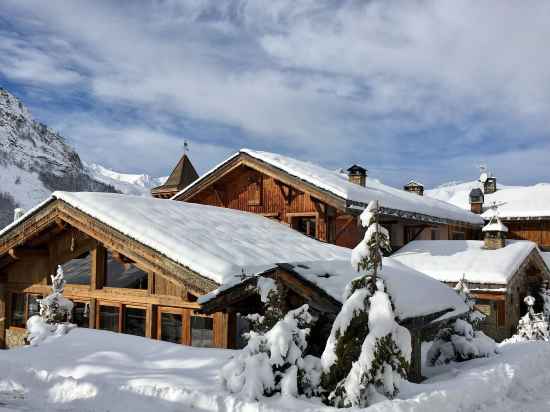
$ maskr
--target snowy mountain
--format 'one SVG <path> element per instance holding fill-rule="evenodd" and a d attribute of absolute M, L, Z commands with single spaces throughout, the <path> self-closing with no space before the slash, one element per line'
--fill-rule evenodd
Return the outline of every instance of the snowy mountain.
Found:
<path fill-rule="evenodd" d="M 19 99 L 4 89 L 0 87 L 0 227 L 4 226 L 12 220 L 14 207 L 30 208 L 46 198 L 55 190 L 80 191 L 104 191 L 113 192 L 117 191 L 113 185 L 96 179 L 87 170 L 81 161 L 79 155 L 65 142 L 64 138 L 43 124 L 33 119 L 29 111 Z"/>
<path fill-rule="evenodd" d="M 146 174 L 128 174 L 116 172 L 106 168 L 98 164 L 85 164 L 85 167 L 88 174 L 95 180 L 114 187 L 119 191 L 126 194 L 148 196 L 150 195 L 150 189 L 162 185 L 168 177 L 152 177 Z"/>

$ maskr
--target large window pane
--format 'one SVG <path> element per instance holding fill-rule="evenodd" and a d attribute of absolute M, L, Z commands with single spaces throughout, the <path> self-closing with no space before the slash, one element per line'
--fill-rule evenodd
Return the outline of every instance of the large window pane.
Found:
<path fill-rule="evenodd" d="M 74 302 L 72 319 L 72 323 L 76 324 L 79 327 L 85 327 L 85 328 L 89 327 L 89 309 L 87 303 L 78 302 Z"/>
<path fill-rule="evenodd" d="M 24 327 L 26 319 L 25 318 L 25 302 L 26 296 L 23 294 L 12 294 L 11 311 L 11 326 L 20 326 Z"/>
<path fill-rule="evenodd" d="M 37 295 L 28 295 L 28 316 L 29 318 L 35 315 L 39 315 L 40 311 L 40 306 L 37 300 L 41 298 L 41 296 Z"/>
<path fill-rule="evenodd" d="M 165 313 L 161 313 L 161 340 L 181 344 L 182 342 L 182 327 L 183 323 L 181 314 Z"/>
<path fill-rule="evenodd" d="M 147 290 L 148 274 L 130 263 L 123 263 L 113 257 L 109 251 L 107 254 L 107 262 L 105 286 L 110 287 L 123 288 L 142 289 Z"/>
<path fill-rule="evenodd" d="M 91 280 L 91 255 L 88 251 L 87 253 L 61 265 L 63 269 L 64 273 L 64 277 L 67 284 L 76 284 L 89 285 Z"/>
<path fill-rule="evenodd" d="M 199 347 L 213 347 L 213 318 L 193 316 L 191 318 L 191 330 L 192 346 Z"/>
<path fill-rule="evenodd" d="M 146 313 L 146 309 L 134 308 L 125 308 L 124 325 L 124 333 L 139 336 L 145 336 Z"/>
<path fill-rule="evenodd" d="M 116 332 L 120 331 L 119 330 L 118 326 L 119 324 L 119 307 L 104 306 L 100 306 L 100 314 L 99 329 L 104 330 Z"/>

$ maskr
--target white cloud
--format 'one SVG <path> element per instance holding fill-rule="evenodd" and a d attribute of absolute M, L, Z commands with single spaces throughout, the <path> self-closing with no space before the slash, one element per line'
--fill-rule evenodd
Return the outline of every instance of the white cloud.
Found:
<path fill-rule="evenodd" d="M 550 100 L 550 57 L 545 51 L 545 39 L 550 38 L 549 3 L 531 0 L 520 4 L 497 1 L 438 2 L 434 0 L 402 1 L 294 1 L 290 0 L 254 1 L 167 1 L 145 4 L 107 2 L 21 1 L 7 0 L 5 8 L 9 8 L 18 29 L 27 27 L 30 33 L 17 38 L 12 34 L 0 33 L 0 50 L 8 51 L 0 70 L 6 77 L 23 82 L 42 82 L 79 88 L 93 97 L 93 127 L 73 117 L 71 127 L 61 128 L 68 134 L 98 136 L 101 121 L 107 124 L 100 141 L 107 143 L 112 130 L 122 129 L 127 141 L 134 127 L 130 117 L 113 126 L 113 118 L 137 108 L 141 117 L 136 136 L 146 136 L 166 148 L 165 138 L 176 144 L 178 137 L 162 123 L 179 116 L 191 122 L 220 124 L 235 128 L 237 135 L 233 140 L 195 134 L 197 144 L 212 145 L 216 154 L 249 143 L 258 148 L 283 150 L 298 156 L 312 158 L 335 168 L 356 160 L 381 171 L 395 184 L 415 173 L 433 181 L 424 166 L 467 156 L 488 159 L 501 152 L 518 159 L 535 145 L 548 140 Z M 139 151 L 140 160 L 156 170 L 159 166 L 160 152 Z M 80 142 L 88 155 L 107 156 Z M 56 119 L 68 123 L 59 112 Z M 129 142 L 124 150 L 136 150 Z M 426 156 L 423 165 L 417 158 Z"/>

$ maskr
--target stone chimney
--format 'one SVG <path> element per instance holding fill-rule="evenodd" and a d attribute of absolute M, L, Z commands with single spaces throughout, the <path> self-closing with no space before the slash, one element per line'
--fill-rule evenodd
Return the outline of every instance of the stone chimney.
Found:
<path fill-rule="evenodd" d="M 487 225 L 483 227 L 482 231 L 484 235 L 484 248 L 490 250 L 494 250 L 502 248 L 506 246 L 506 239 L 508 231 L 508 228 L 502 223 L 497 215 L 493 215 L 493 216 Z"/>
<path fill-rule="evenodd" d="M 424 186 L 420 183 L 414 180 L 410 180 L 404 187 L 404 190 L 408 192 L 414 193 L 420 196 L 423 196 L 424 190 Z"/>
<path fill-rule="evenodd" d="M 353 183 L 357 184 L 361 186 L 366 187 L 366 181 L 368 174 L 367 170 L 364 168 L 355 164 L 354 165 L 347 169 L 348 173 L 348 180 Z"/>
<path fill-rule="evenodd" d="M 483 191 L 479 188 L 476 188 L 472 189 L 469 195 L 469 199 L 471 208 L 471 212 L 477 214 L 481 214 L 483 211 L 484 195 Z"/>
<path fill-rule="evenodd" d="M 20 208 L 15 208 L 14 211 L 14 222 L 20 219 L 25 213 L 24 209 Z"/>

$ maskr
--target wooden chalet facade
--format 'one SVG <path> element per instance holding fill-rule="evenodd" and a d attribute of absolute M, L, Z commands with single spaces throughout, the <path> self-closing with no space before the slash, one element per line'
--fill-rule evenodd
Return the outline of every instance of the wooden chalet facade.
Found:
<path fill-rule="evenodd" d="M 175 195 L 172 199 L 188 202 L 211 205 L 257 213 L 285 224 L 307 235 L 322 241 L 350 248 L 354 248 L 362 238 L 363 232 L 358 216 L 368 203 L 346 198 L 314 182 L 255 155 L 253 151 L 243 150 L 198 179 L 184 190 Z M 414 206 L 407 210 L 393 208 L 381 199 L 382 223 L 390 230 L 392 245 L 396 249 L 414 239 L 477 239 L 483 221 L 468 213 L 463 220 L 434 216 L 414 210 Z M 367 181 L 366 170 L 357 166 L 350 168 L 349 182 L 335 172 L 307 163 L 306 167 L 315 167 L 321 181 L 325 175 L 348 190 L 367 193 L 370 189 Z M 410 204 L 434 201 L 378 184 L 383 190 L 387 190 L 386 197 L 402 201 L 401 196 Z M 461 217 L 463 211 L 446 204 L 442 206 L 457 209 Z M 378 187 L 371 193 L 380 193 Z M 364 176 L 358 176 L 362 171 L 366 172 Z M 299 164 L 305 163 L 289 159 Z M 439 207 L 444 202 L 438 202 Z"/>
<path fill-rule="evenodd" d="M 198 297 L 217 289 L 224 276 L 231 278 L 241 274 L 241 268 L 263 263 L 271 255 L 273 262 L 288 259 L 328 259 L 343 256 L 344 249 L 321 243 L 256 215 L 212 207 L 135 196 L 101 193 L 74 193 L 56 192 L 51 198 L 0 232 L 0 348 L 17 346 L 24 343 L 26 319 L 38 312 L 38 299 L 50 294 L 49 279 L 59 264 L 64 270 L 66 283 L 64 295 L 75 303 L 73 322 L 80 326 L 131 334 L 194 346 L 232 348 L 236 343 L 235 315 L 226 311 L 205 315 L 199 312 Z M 240 248 L 229 251 L 228 246 L 233 240 Z"/>
<path fill-rule="evenodd" d="M 206 317 L 198 312 L 197 297 L 216 287 L 215 283 L 179 265 L 150 248 L 132 239 L 60 200 L 52 200 L 29 219 L 16 226 L 0 239 L 0 348 L 24 344 L 26 319 L 38 311 L 37 299 L 48 295 L 50 278 L 58 265 L 69 266 L 64 295 L 75 303 L 73 321 L 80 326 L 133 334 L 151 338 L 198 346 L 230 347 L 227 330 L 227 315 L 220 313 Z"/>

